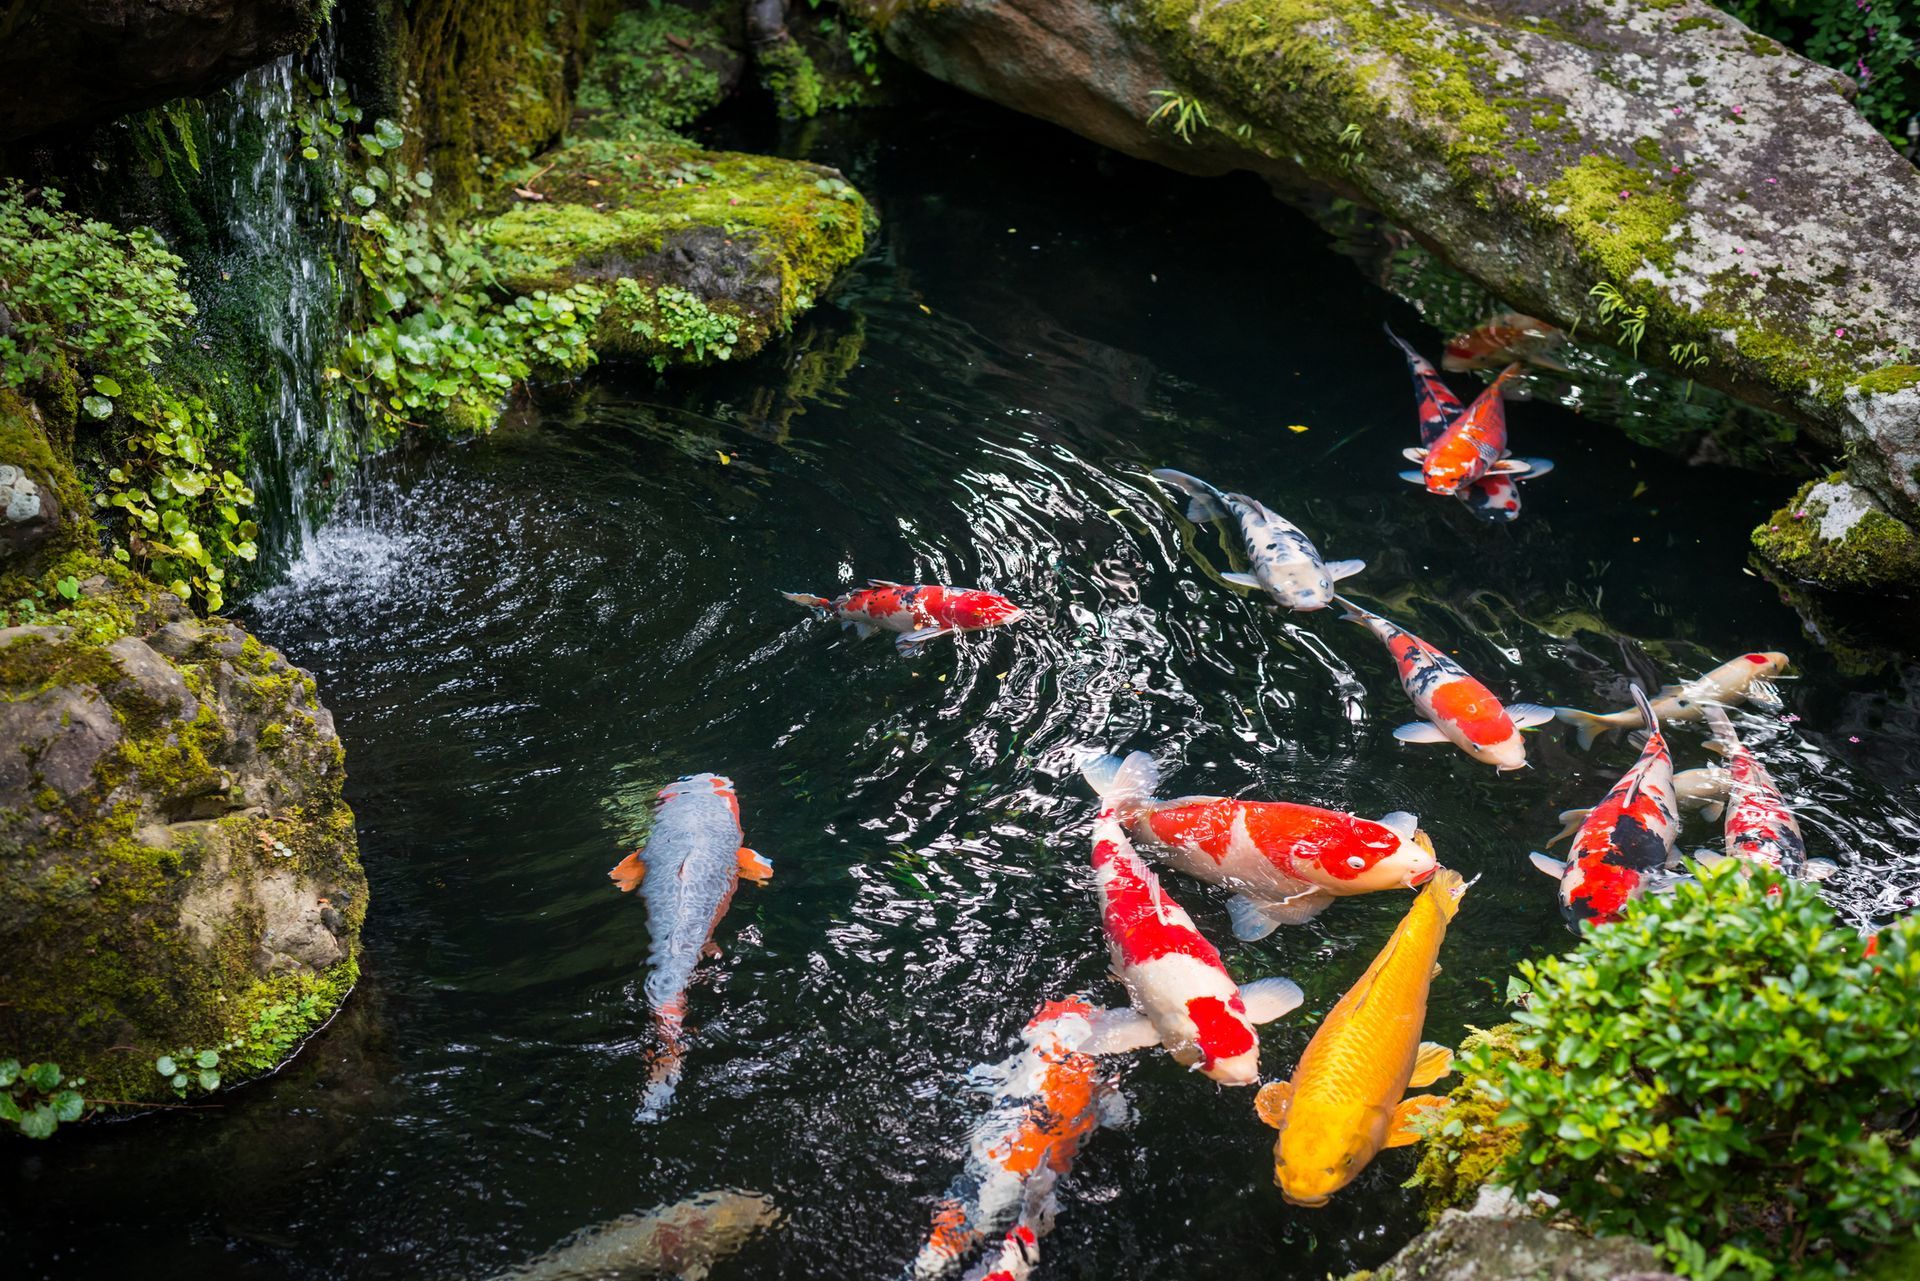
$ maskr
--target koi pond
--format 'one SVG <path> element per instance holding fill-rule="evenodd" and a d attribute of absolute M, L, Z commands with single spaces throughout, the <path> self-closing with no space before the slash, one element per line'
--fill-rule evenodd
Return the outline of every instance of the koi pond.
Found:
<path fill-rule="evenodd" d="M 1513 525 L 1492 525 L 1397 478 L 1418 435 L 1407 368 L 1383 321 L 1435 359 L 1443 338 L 1250 179 L 1183 179 L 977 104 L 935 103 L 789 136 L 786 150 L 843 167 L 883 215 L 877 248 L 837 294 L 759 361 L 663 382 L 644 370 L 604 371 L 581 396 L 517 414 L 490 439 L 374 459 L 282 580 L 245 605 L 250 624 L 316 676 L 345 743 L 372 901 L 362 984 L 343 1013 L 279 1077 L 217 1097 L 218 1107 L 105 1126 L 6 1152 L 0 1243 L 14 1277 L 478 1279 L 511 1271 L 584 1227 L 722 1188 L 763 1194 L 785 1219 L 713 1269 L 723 1279 L 898 1275 L 920 1246 L 981 1105 L 966 1073 L 1007 1056 L 1041 1002 L 1078 992 L 1117 1007 L 1087 862 L 1094 799 L 1075 768 L 1083 747 L 1153 751 L 1166 791 L 1296 800 L 1369 815 L 1414 811 L 1444 864 L 1477 878 L 1443 945 L 1425 1036 L 1446 1043 L 1501 1020 L 1514 963 L 1571 944 L 1550 880 L 1528 865 L 1569 808 L 1593 805 L 1635 757 L 1618 735 L 1580 754 L 1558 724 L 1529 735 L 1530 768 L 1502 775 L 1450 748 L 1395 742 L 1412 711 L 1380 642 L 1333 611 L 1291 615 L 1217 577 L 1242 566 L 1232 534 L 1191 524 L 1147 471 L 1172 466 L 1257 497 L 1304 529 L 1326 557 L 1367 561 L 1340 589 L 1444 649 L 1506 700 L 1603 709 L 1752 649 L 1792 655 L 1784 712 L 1735 715 L 1806 828 L 1809 853 L 1841 864 L 1827 891 L 1861 925 L 1910 907 L 1920 886 L 1920 734 L 1899 669 L 1844 673 L 1770 584 L 1743 570 L 1747 534 L 1788 484 L 1654 450 L 1543 399 L 1508 407 L 1513 452 L 1553 459 Z M 1381 1263 L 1420 1226 L 1412 1147 L 1385 1152 L 1324 1209 L 1284 1204 L 1251 1089 L 1224 1089 L 1154 1049 L 1111 1061 L 1133 1120 L 1095 1134 L 1059 1186 L 1060 1214 L 1036 1276 L 1318 1279 Z M 636 1120 L 649 1068 L 645 908 L 606 876 L 647 834 L 652 797 L 668 780 L 708 770 L 734 780 L 746 841 L 774 865 L 769 883 L 741 885 L 688 994 L 685 1078 L 658 1117 Z M 1260 1031 L 1263 1076 L 1280 1079 L 1413 901 L 1405 890 L 1341 899 L 1314 921 L 1236 943 L 1220 889 L 1162 873 L 1238 978 L 1291 977 L 1306 1004 Z M 779 593 L 839 594 L 872 578 L 992 588 L 1029 609 L 1015 626 L 933 641 L 915 658 L 815 619 Z M 1676 768 L 1708 763 L 1698 723 L 1672 729 Z M 1690 813 L 1682 845 L 1718 846 L 1718 829 Z"/>

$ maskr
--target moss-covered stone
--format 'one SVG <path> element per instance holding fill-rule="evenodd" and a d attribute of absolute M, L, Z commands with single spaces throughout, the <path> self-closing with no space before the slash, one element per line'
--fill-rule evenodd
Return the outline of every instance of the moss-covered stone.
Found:
<path fill-rule="evenodd" d="M 659 362 L 698 363 L 750 354 L 790 326 L 863 251 L 874 218 L 866 201 L 834 169 L 771 157 L 702 150 L 641 120 L 610 124 L 541 158 L 543 201 L 523 201 L 479 230 L 501 281 L 522 294 L 586 283 L 606 289 L 608 304 L 599 317 L 594 346 L 604 352 L 645 357 Z"/>
<path fill-rule="evenodd" d="M 57 1062 L 101 1108 L 172 1100 L 178 1091 L 153 1065 L 162 1056 L 211 1050 L 227 1083 L 275 1067 L 303 1031 L 328 1017 L 354 982 L 367 887 L 357 859 L 351 814 L 341 798 L 343 751 L 309 678 L 231 623 L 195 620 L 169 592 L 138 593 L 138 578 L 122 570 L 90 578 L 85 593 L 109 598 L 141 635 L 87 636 L 69 625 L 0 629 L 0 944 L 0 1058 Z"/>
<path fill-rule="evenodd" d="M 1920 535 L 1879 508 L 1870 496 L 1850 482 L 1845 473 L 1835 473 L 1821 480 L 1807 482 L 1789 503 L 1751 533 L 1756 550 L 1780 570 L 1796 578 L 1828 588 L 1852 591 L 1879 591 L 1890 587 L 1908 589 L 1920 587 Z"/>
<path fill-rule="evenodd" d="M 1444 1211 L 1473 1205 L 1480 1188 L 1494 1179 L 1502 1165 L 1518 1147 L 1519 1129 L 1498 1124 L 1505 1105 L 1483 1073 L 1465 1073 L 1461 1082 L 1448 1094 L 1449 1104 L 1440 1122 L 1427 1132 L 1418 1165 L 1408 1184 L 1422 1188 L 1427 1221 L 1434 1223 Z M 1549 1070 L 1541 1055 L 1521 1049 L 1517 1040 L 1525 1030 L 1510 1022 L 1487 1030 L 1473 1029 L 1459 1047 L 1460 1057 L 1485 1056 L 1490 1063 L 1518 1059 L 1530 1070 Z"/>

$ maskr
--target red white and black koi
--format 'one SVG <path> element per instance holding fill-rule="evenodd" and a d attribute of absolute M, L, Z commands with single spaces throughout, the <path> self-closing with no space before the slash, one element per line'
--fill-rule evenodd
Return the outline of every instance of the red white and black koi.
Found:
<path fill-rule="evenodd" d="M 1252 1085 L 1258 1080 L 1258 1040 L 1253 1026 L 1296 1008 L 1302 999 L 1299 988 L 1286 979 L 1268 978 L 1241 988 L 1230 975 L 1212 944 L 1198 930 L 1186 912 L 1167 895 L 1153 872 L 1133 848 L 1119 817 L 1122 808 L 1133 808 L 1150 794 L 1152 781 L 1134 766 L 1123 764 L 1104 795 L 1094 829 L 1092 860 L 1112 967 L 1160 1043 L 1179 1061 L 1226 1085 Z"/>
<path fill-rule="evenodd" d="M 713 773 L 683 776 L 658 793 L 654 823 L 645 846 L 629 855 L 608 873 L 623 893 L 639 889 L 646 902 L 650 941 L 649 970 L 644 987 L 659 1044 L 641 1117 L 653 1116 L 669 1101 L 682 1069 L 687 986 L 703 953 L 715 951 L 710 936 L 729 906 L 741 876 L 762 883 L 772 878 L 773 866 L 757 852 L 743 845 L 738 802 L 731 780 Z"/>
<path fill-rule="evenodd" d="M 1466 408 L 1429 363 L 1415 349 L 1387 327 L 1386 334 L 1405 354 L 1414 384 L 1421 446 L 1430 450 L 1452 424 L 1466 412 Z M 1516 476 L 1503 473 L 1487 474 L 1457 491 L 1456 496 L 1473 515 L 1492 522 L 1505 523 L 1518 518 L 1520 505 Z M 1531 480 L 1552 470 L 1553 464 L 1544 459 L 1524 459 L 1530 468 L 1525 477 Z M 1402 477 L 1425 485 L 1424 476 L 1410 471 Z"/>
<path fill-rule="evenodd" d="M 1725 818 L 1725 856 L 1767 866 L 1790 876 L 1824 879 L 1838 869 L 1836 865 L 1824 859 L 1808 860 L 1800 826 L 1765 767 L 1740 740 L 1725 709 L 1709 703 L 1701 708 L 1717 748 L 1723 755 L 1729 780 L 1729 802 Z"/>
<path fill-rule="evenodd" d="M 832 599 L 804 593 L 780 593 L 785 599 L 814 610 L 823 617 L 836 617 L 862 639 L 882 630 L 901 633 L 895 644 L 903 654 L 912 654 L 925 643 L 944 635 L 1005 625 L 1024 619 L 1026 611 L 997 593 L 935 585 L 905 585 L 885 580 L 868 580 L 868 587 Z"/>
<path fill-rule="evenodd" d="M 1526 766 L 1526 748 L 1519 731 L 1552 721 L 1553 709 L 1527 702 L 1505 706 L 1491 691 L 1440 650 L 1380 616 L 1341 597 L 1335 597 L 1346 611 L 1342 618 L 1368 627 L 1386 646 L 1397 664 L 1403 688 L 1423 719 L 1400 726 L 1394 736 L 1406 743 L 1452 743 L 1471 756 L 1504 771 Z"/>
<path fill-rule="evenodd" d="M 1216 519 L 1233 521 L 1242 538 L 1253 572 L 1221 574 L 1225 580 L 1236 585 L 1265 591 L 1277 602 L 1292 610 L 1309 611 L 1325 608 L 1333 598 L 1333 583 L 1363 571 L 1364 560 L 1323 561 L 1315 546 L 1299 528 L 1244 494 L 1223 492 L 1197 477 L 1172 469 L 1158 469 L 1151 476 L 1187 494 L 1191 500 L 1185 516 L 1196 523 Z"/>
<path fill-rule="evenodd" d="M 1575 836 L 1567 863 L 1536 852 L 1530 861 L 1542 871 L 1557 878 L 1563 916 L 1576 932 L 1583 922 L 1602 923 L 1615 919 L 1631 898 L 1671 884 L 1678 819 L 1670 752 L 1650 703 L 1637 685 L 1633 687 L 1634 700 L 1652 730 L 1638 760 L 1588 815 Z"/>

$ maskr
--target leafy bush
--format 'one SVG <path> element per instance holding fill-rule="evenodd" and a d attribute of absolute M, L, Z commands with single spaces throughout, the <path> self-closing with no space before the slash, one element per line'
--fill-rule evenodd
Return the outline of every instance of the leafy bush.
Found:
<path fill-rule="evenodd" d="M 1508 1105 L 1499 1123 L 1525 1127 L 1501 1179 L 1523 1191 L 1545 1190 L 1594 1228 L 1648 1238 L 1689 1275 L 1771 1277 L 1782 1264 L 1802 1278 L 1839 1275 L 1842 1265 L 1894 1241 L 1912 1240 L 1920 1210 L 1920 1158 L 1903 1132 L 1920 1086 L 1920 920 L 1885 929 L 1871 958 L 1810 884 L 1728 862 L 1673 894 L 1641 898 L 1615 923 L 1587 931 L 1577 951 L 1520 967 L 1533 992 L 1520 1049 L 1543 1053 L 1559 1074 L 1478 1050 L 1466 1068 L 1489 1077 Z"/>
<path fill-rule="evenodd" d="M 23 1137 L 44 1139 L 51 1136 L 61 1123 L 79 1120 L 88 1105 L 76 1087 L 86 1084 L 84 1078 L 66 1078 L 57 1064 L 38 1062 L 22 1067 L 17 1059 L 0 1060 L 0 1121 L 15 1126 Z"/>
<path fill-rule="evenodd" d="M 736 56 L 726 46 L 715 16 L 654 0 L 646 9 L 627 9 L 616 15 L 599 44 L 580 87 L 577 104 L 588 111 L 613 111 L 644 116 L 670 129 L 689 124 L 720 101 L 723 83 L 713 67 Z"/>
<path fill-rule="evenodd" d="M 1719 0 L 1720 6 L 1754 29 L 1851 78 L 1858 84 L 1857 106 L 1876 127 L 1901 146 L 1916 143 L 1911 124 L 1920 104 L 1920 0 Z"/>

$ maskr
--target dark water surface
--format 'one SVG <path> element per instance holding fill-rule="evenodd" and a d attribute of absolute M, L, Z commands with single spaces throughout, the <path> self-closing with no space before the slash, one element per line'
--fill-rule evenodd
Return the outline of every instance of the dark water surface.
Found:
<path fill-rule="evenodd" d="M 1410 712 L 1379 643 L 1332 614 L 1282 615 L 1211 578 L 1232 566 L 1215 530 L 1193 530 L 1142 473 L 1167 464 L 1251 491 L 1367 572 L 1347 585 L 1517 700 L 1617 706 L 1624 676 L 1673 681 L 1746 649 L 1787 649 L 1803 666 L 1784 717 L 1739 718 L 1800 811 L 1813 852 L 1844 864 L 1834 895 L 1862 923 L 1903 908 L 1916 882 L 1915 742 L 1900 676 L 1842 677 L 1768 585 L 1742 571 L 1745 536 L 1781 483 L 1682 463 L 1542 402 L 1512 407 L 1516 450 L 1557 460 L 1513 528 L 1492 528 L 1394 478 L 1415 431 L 1409 385 L 1382 319 L 1436 353 L 1439 339 L 1250 182 L 1182 180 L 990 110 L 899 112 L 816 136 L 811 149 L 875 195 L 886 229 L 847 287 L 762 362 L 666 386 L 634 373 L 472 445 L 381 460 L 284 583 L 251 603 L 254 625 L 317 675 L 344 737 L 373 901 L 362 985 L 346 1012 L 281 1078 L 227 1095 L 223 1112 L 108 1127 L 0 1155 L 0 1237 L 9 1276 L 469 1278 L 491 1275 L 586 1225 L 722 1186 L 768 1193 L 788 1223 L 715 1271 L 722 1278 L 892 1276 L 912 1255 L 965 1146 L 968 1067 L 1001 1057 L 1040 1001 L 1078 990 L 1115 1004 L 1085 866 L 1091 805 L 1071 766 L 1081 744 L 1153 749 L 1171 788 L 1419 813 L 1444 862 L 1480 876 L 1446 942 L 1426 1032 L 1442 1042 L 1498 1020 L 1513 963 L 1569 944 L 1548 881 L 1525 864 L 1564 808 L 1594 803 L 1633 755 L 1620 743 L 1575 756 L 1551 729 L 1533 738 L 1534 769 L 1501 777 L 1448 748 L 1399 746 L 1389 734 Z M 1251 1103 L 1152 1053 L 1118 1068 L 1138 1123 L 1098 1134 L 1067 1179 L 1040 1277 L 1299 1278 L 1376 1265 L 1417 1227 L 1410 1149 L 1385 1154 L 1326 1210 L 1289 1208 L 1271 1185 L 1271 1138 Z M 747 837 L 777 868 L 769 886 L 742 886 L 691 995 L 688 1075 L 662 1121 L 634 1122 L 645 1066 L 642 903 L 613 892 L 604 871 L 645 835 L 650 795 L 675 775 L 711 769 L 736 780 Z M 1281 1076 L 1411 902 L 1403 892 L 1342 901 L 1311 925 L 1233 944 L 1219 891 L 1166 877 L 1242 979 L 1284 973 L 1307 989 L 1307 1007 L 1264 1032 L 1266 1071 Z M 913 661 L 810 620 L 775 591 L 838 592 L 868 576 L 994 587 L 1039 615 L 1011 631 L 940 643 Z M 1680 765 L 1705 763 L 1696 729 L 1674 733 Z"/>

